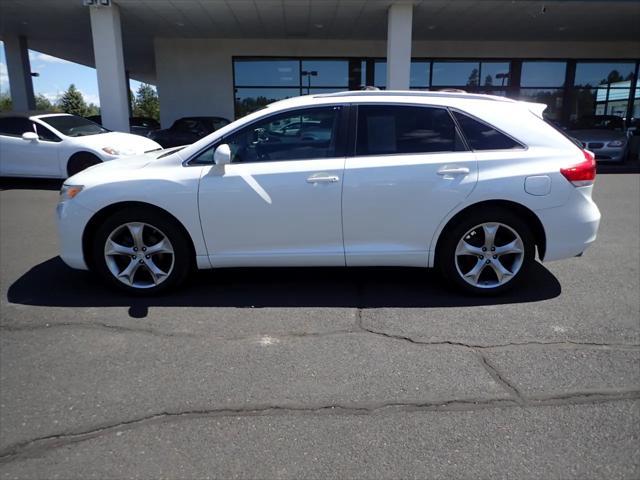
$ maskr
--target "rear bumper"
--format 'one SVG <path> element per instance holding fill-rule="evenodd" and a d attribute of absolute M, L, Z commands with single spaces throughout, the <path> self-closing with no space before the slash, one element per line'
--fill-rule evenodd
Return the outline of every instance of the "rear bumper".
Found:
<path fill-rule="evenodd" d="M 600 211 L 591 198 L 592 187 L 575 188 L 566 204 L 560 207 L 535 211 L 544 226 L 546 238 L 546 250 L 543 261 L 551 261 L 574 257 L 581 254 L 595 241 L 601 217 Z"/>
<path fill-rule="evenodd" d="M 82 239 L 83 233 L 86 225 L 94 213 L 94 212 L 82 206 L 75 200 L 70 200 L 58 204 L 56 210 L 59 249 L 62 260 L 70 267 L 76 269 L 89 270 L 84 258 Z"/>

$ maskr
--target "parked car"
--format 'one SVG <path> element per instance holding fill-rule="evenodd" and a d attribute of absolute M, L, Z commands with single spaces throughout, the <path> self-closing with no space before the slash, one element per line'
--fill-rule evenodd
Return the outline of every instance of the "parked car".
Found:
<path fill-rule="evenodd" d="M 160 129 L 160 125 L 158 121 L 152 118 L 146 117 L 134 116 L 136 117 L 129 117 L 130 133 L 138 135 L 147 137 L 151 131 Z M 93 115 L 86 118 L 98 124 L 102 125 L 102 120 L 101 115 Z"/>
<path fill-rule="evenodd" d="M 431 92 L 364 91 L 314 95 L 280 101 L 236 121 L 189 146 L 160 154 L 141 155 L 135 162 L 114 161 L 81 173 L 65 181 L 57 210 L 62 260 L 74 268 L 93 270 L 111 285 L 133 293 L 154 293 L 177 286 L 195 268 L 287 266 L 380 266 L 437 267 L 453 285 L 477 295 L 498 294 L 524 281 L 536 255 L 546 262 L 580 255 L 595 239 L 601 215 L 591 197 L 595 176 L 595 158 L 541 118 L 545 106 L 483 95 Z M 299 127 L 294 135 L 281 126 L 298 123 Z M 306 135 L 307 125 L 316 133 Z"/>
<path fill-rule="evenodd" d="M 229 124 L 229 120 L 219 117 L 211 117 L 201 116 L 199 117 L 184 117 L 175 121 L 170 128 L 162 130 L 157 130 L 150 133 L 148 138 L 151 138 L 166 148 L 176 146 L 191 144 L 217 130 Z"/>
<path fill-rule="evenodd" d="M 0 114 L 0 176 L 60 178 L 66 178 L 87 168 L 105 161 L 131 156 L 160 149 L 160 145 L 149 139 L 126 133 L 112 132 L 93 122 L 82 117 L 66 114 L 21 113 L 9 112 Z"/>
<path fill-rule="evenodd" d="M 627 157 L 628 149 L 629 145 L 628 136 L 625 130 L 624 119 L 620 117 L 611 115 L 593 115 L 582 117 L 570 127 L 568 134 L 581 142 L 584 147 L 595 153 L 596 160 L 618 162 L 623 162 Z"/>

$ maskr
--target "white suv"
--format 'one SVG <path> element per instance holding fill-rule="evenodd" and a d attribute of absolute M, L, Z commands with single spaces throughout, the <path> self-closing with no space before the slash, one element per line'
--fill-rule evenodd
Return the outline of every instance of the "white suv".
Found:
<path fill-rule="evenodd" d="M 187 147 L 96 166 L 66 180 L 58 209 L 62 259 L 73 268 L 94 270 L 112 285 L 131 292 L 152 293 L 178 285 L 193 268 L 300 266 L 381 266 L 438 267 L 447 279 L 462 290 L 478 294 L 497 294 L 522 281 L 537 252 L 540 260 L 555 260 L 580 255 L 595 239 L 601 215 L 591 197 L 595 174 L 595 158 L 540 118 L 545 105 L 518 102 L 498 97 L 457 93 L 366 91 L 305 96 L 281 101 L 232 123 Z"/>

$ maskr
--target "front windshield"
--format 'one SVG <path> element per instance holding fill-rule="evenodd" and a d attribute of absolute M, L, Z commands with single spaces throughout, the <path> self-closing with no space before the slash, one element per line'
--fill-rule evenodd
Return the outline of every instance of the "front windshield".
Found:
<path fill-rule="evenodd" d="M 622 118 L 615 116 L 586 116 L 579 119 L 575 124 L 573 128 L 576 129 L 585 129 L 589 130 L 593 129 L 612 130 L 622 130 L 624 127 L 624 123 Z"/>
<path fill-rule="evenodd" d="M 82 117 L 71 115 L 58 115 L 60 116 L 41 117 L 38 119 L 45 123 L 46 123 L 66 136 L 73 137 L 78 137 L 106 133 L 110 131 L 100 125 Z"/>

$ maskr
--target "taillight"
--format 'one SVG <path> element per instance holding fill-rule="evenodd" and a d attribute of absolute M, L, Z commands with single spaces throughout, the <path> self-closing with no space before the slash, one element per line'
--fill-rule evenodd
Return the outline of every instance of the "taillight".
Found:
<path fill-rule="evenodd" d="M 569 167 L 559 169 L 562 175 L 575 186 L 579 187 L 593 184 L 596 176 L 596 165 L 595 156 L 592 152 L 582 149 L 585 159 L 584 161 L 576 165 Z"/>

